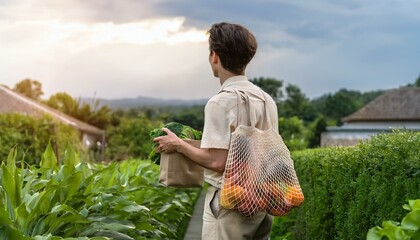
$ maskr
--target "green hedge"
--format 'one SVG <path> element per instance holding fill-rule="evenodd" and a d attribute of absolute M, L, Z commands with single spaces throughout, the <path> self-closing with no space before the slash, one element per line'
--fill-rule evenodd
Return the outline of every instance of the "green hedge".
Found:
<path fill-rule="evenodd" d="M 11 113 L 6 114 L 0 114 L 0 162 L 8 156 L 9 152 L 14 146 L 18 146 L 19 152 L 17 159 L 18 161 L 24 157 L 27 163 L 32 164 L 37 164 L 41 161 L 41 156 L 50 140 L 59 156 L 60 160 L 69 144 L 75 148 L 79 154 L 87 155 L 87 150 L 83 148 L 80 134 L 77 130 L 70 126 L 54 122 L 50 117 L 46 116 L 40 119 L 36 119 L 26 115 Z"/>
<path fill-rule="evenodd" d="M 293 210 L 285 217 L 275 219 L 273 227 L 272 239 L 283 239 L 286 235 L 288 239 L 352 239 L 366 239 L 366 235 L 369 229 L 380 224 L 385 220 L 399 220 L 407 213 L 400 207 L 410 199 L 418 199 L 420 195 L 420 133 L 406 131 L 379 135 L 355 147 L 313 149 L 292 153 L 295 166 L 305 197 L 305 201 L 300 207 Z"/>

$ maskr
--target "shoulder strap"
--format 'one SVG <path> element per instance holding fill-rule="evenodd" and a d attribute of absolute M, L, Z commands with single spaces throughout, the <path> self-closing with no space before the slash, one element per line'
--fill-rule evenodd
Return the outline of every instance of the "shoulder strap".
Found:
<path fill-rule="evenodd" d="M 255 109 L 250 107 L 250 101 L 249 97 L 246 93 L 242 91 L 238 91 L 237 89 L 233 89 L 233 90 L 237 95 L 237 126 L 239 126 L 239 117 L 240 119 L 239 109 L 242 96 L 244 97 L 244 99 L 247 111 L 249 115 L 249 118 L 251 126 L 255 127 L 256 126 Z"/>
<path fill-rule="evenodd" d="M 268 108 L 268 104 L 267 100 L 266 95 L 263 90 L 259 87 L 258 87 L 260 90 L 263 96 L 264 100 L 264 112 L 265 110 L 264 117 L 265 117 L 267 122 L 269 122 L 270 118 Z"/>

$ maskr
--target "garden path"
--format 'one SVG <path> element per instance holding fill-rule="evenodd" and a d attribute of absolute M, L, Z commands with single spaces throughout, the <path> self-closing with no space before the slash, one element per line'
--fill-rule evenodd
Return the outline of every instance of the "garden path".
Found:
<path fill-rule="evenodd" d="M 199 240 L 201 239 L 202 227 L 202 219 L 204 207 L 204 202 L 206 193 L 206 189 L 202 189 L 202 190 L 198 199 L 195 205 L 193 213 L 188 226 L 187 231 L 184 237 L 184 240 Z"/>

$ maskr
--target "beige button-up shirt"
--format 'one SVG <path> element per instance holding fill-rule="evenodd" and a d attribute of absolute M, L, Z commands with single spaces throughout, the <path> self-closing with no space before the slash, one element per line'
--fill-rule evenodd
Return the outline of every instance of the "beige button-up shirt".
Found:
<path fill-rule="evenodd" d="M 239 110 L 238 107 L 238 96 L 233 90 L 239 91 L 242 95 L 247 95 L 250 100 L 250 107 L 254 108 L 254 112 L 256 121 L 256 128 L 263 130 L 273 128 L 278 132 L 278 118 L 277 107 L 272 97 L 253 84 L 244 76 L 236 76 L 228 79 L 223 83 L 218 94 L 212 97 L 207 103 L 205 107 L 205 116 L 203 134 L 201 142 L 201 148 L 208 148 L 229 149 L 230 143 L 231 133 L 235 130 L 238 125 L 243 125 L 250 126 L 250 114 L 245 106 L 244 96 L 242 96 L 239 102 Z M 204 176 L 206 182 L 218 188 L 221 186 L 222 174 L 209 169 L 205 169 Z M 267 104 L 267 114 L 265 111 L 265 104 Z"/>

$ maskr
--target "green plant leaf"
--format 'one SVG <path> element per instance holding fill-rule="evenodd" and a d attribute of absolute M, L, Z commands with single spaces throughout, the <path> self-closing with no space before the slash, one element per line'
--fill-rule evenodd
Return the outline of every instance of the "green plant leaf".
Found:
<path fill-rule="evenodd" d="M 150 210 L 147 207 L 139 205 L 131 205 L 127 206 L 121 209 L 124 211 L 130 213 L 140 212 L 143 211 L 143 212 L 147 212 Z"/>
<path fill-rule="evenodd" d="M 0 224 L 0 239 L 11 240 L 30 240 L 30 238 L 26 237 L 20 232 L 18 230 L 11 226 L 6 225 L 2 226 Z"/>
<path fill-rule="evenodd" d="M 7 158 L 6 165 L 11 174 L 13 174 L 15 173 L 16 165 L 17 150 L 17 146 L 14 146 L 10 151 L 8 156 Z"/>
<path fill-rule="evenodd" d="M 121 221 L 114 220 L 110 222 L 95 222 L 93 223 L 83 232 L 79 235 L 86 236 L 88 236 L 94 234 L 97 236 L 106 236 L 104 235 L 96 235 L 95 233 L 99 231 L 108 230 L 118 232 L 126 232 L 126 231 L 135 229 L 135 225 L 132 223 L 133 222 L 120 220 Z M 109 218 L 105 218 L 104 221 L 110 220 Z"/>
<path fill-rule="evenodd" d="M 58 162 L 55 154 L 51 145 L 51 141 L 50 141 L 46 149 L 42 155 L 40 164 L 41 168 L 49 169 L 54 170 L 56 167 Z"/>
<path fill-rule="evenodd" d="M 45 232 L 45 223 L 44 218 L 39 218 L 34 227 L 32 230 L 31 236 L 35 236 L 41 234 Z"/>
<path fill-rule="evenodd" d="M 383 228 L 380 232 L 382 235 L 387 237 L 391 240 L 403 240 L 407 239 L 408 236 L 407 236 L 402 228 L 398 222 L 390 221 L 384 221 L 382 224 Z"/>
<path fill-rule="evenodd" d="M 103 178 L 104 179 L 102 185 L 103 183 L 103 187 L 108 188 L 112 187 L 114 184 L 118 170 L 116 166 L 115 168 L 115 164 L 111 164 L 111 165 L 107 167 L 107 168 L 102 171 L 101 175 Z"/>
<path fill-rule="evenodd" d="M 417 200 L 411 200 L 407 201 L 409 202 L 410 209 L 413 210 L 420 210 L 420 199 L 415 199 Z"/>
<path fill-rule="evenodd" d="M 3 225 L 9 224 L 13 223 L 12 222 L 9 217 L 9 215 L 6 210 L 5 210 L 2 208 L 0 208 L 0 225 L 5 224 Z"/>
<path fill-rule="evenodd" d="M 418 231 L 414 232 L 412 236 L 411 235 L 411 240 L 420 240 L 420 230 L 416 230 Z"/>
<path fill-rule="evenodd" d="M 401 223 L 402 228 L 405 230 L 407 230 L 416 231 L 420 229 L 420 210 L 414 210 L 407 214 L 403 219 Z"/>
<path fill-rule="evenodd" d="M 16 213 L 16 223 L 19 225 L 20 229 L 23 229 L 26 224 L 28 217 L 29 214 L 26 207 L 26 204 L 24 202 L 17 208 Z"/>
<path fill-rule="evenodd" d="M 76 194 L 78 191 L 83 180 L 82 178 L 82 174 L 81 172 L 77 172 L 73 174 L 68 178 L 66 179 L 67 180 L 62 182 L 63 188 L 64 189 L 66 190 L 65 195 L 66 195 L 65 202 L 66 202 L 72 198 L 74 194 Z"/>
<path fill-rule="evenodd" d="M 64 156 L 63 164 L 66 166 L 70 166 L 74 167 L 78 164 L 80 163 L 80 159 L 77 153 L 76 153 L 71 145 L 69 145 L 66 150 Z"/>
<path fill-rule="evenodd" d="M 118 231 L 104 230 L 100 230 L 102 231 L 98 231 L 93 235 L 98 236 L 104 236 L 112 239 L 119 240 L 135 240 L 135 239 L 125 234 L 117 232 Z"/>
<path fill-rule="evenodd" d="M 15 207 L 17 206 L 17 202 L 21 199 L 17 200 L 16 197 L 15 180 L 13 175 L 12 175 L 4 164 L 3 163 L 1 167 L 2 169 L 2 186 L 6 193 L 6 200 L 7 210 L 11 219 L 14 220 L 15 218 Z"/>

